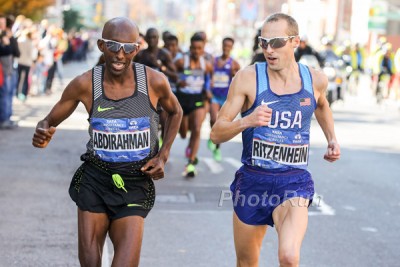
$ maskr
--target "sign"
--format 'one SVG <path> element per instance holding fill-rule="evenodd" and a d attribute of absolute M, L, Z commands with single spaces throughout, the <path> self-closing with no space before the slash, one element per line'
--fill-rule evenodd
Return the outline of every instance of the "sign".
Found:
<path fill-rule="evenodd" d="M 375 32 L 382 33 L 386 33 L 387 24 L 388 18 L 387 19 L 388 7 L 388 3 L 385 1 L 377 0 L 373 0 L 370 7 L 369 12 L 368 29 Z"/>

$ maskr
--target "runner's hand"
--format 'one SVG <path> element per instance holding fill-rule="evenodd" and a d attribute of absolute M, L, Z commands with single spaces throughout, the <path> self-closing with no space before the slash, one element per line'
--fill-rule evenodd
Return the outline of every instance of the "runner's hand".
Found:
<path fill-rule="evenodd" d="M 32 140 L 32 144 L 34 147 L 41 148 L 45 148 L 48 144 L 52 138 L 56 130 L 56 128 L 52 126 L 50 129 L 47 121 L 40 121 L 37 126 L 34 134 Z"/>
<path fill-rule="evenodd" d="M 158 180 L 159 179 L 164 178 L 164 166 L 165 164 L 163 160 L 162 160 L 157 156 L 148 161 L 141 169 L 142 172 L 150 178 L 154 180 Z"/>
<path fill-rule="evenodd" d="M 328 145 L 327 150 L 324 156 L 324 159 L 330 162 L 333 162 L 340 159 L 340 147 L 338 143 L 334 141 L 330 141 Z"/>
<path fill-rule="evenodd" d="M 244 118 L 245 120 L 246 118 L 248 125 L 249 123 L 249 127 L 253 127 L 268 126 L 271 120 L 272 114 L 272 109 L 270 108 L 266 105 L 260 105 L 249 115 Z"/>

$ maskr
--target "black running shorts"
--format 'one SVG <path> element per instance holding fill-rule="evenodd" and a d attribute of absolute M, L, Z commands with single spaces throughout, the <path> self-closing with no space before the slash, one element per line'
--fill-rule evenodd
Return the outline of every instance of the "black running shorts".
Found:
<path fill-rule="evenodd" d="M 81 210 L 98 213 L 106 213 L 109 217 L 112 220 L 128 216 L 136 215 L 145 218 L 153 206 L 155 199 L 155 188 L 152 179 L 145 177 L 124 177 L 116 173 L 110 173 L 89 162 L 85 162 L 79 167 L 71 181 L 69 192 L 71 198 Z"/>
<path fill-rule="evenodd" d="M 185 94 L 177 91 L 176 96 L 181 106 L 183 111 L 183 115 L 188 115 L 198 108 L 203 108 L 204 106 L 204 98 L 202 94 Z"/>

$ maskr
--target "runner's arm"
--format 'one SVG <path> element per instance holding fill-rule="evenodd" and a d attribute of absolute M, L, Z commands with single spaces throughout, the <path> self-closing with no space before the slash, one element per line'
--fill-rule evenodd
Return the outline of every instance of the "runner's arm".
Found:
<path fill-rule="evenodd" d="M 177 81 L 178 77 L 178 76 L 175 65 L 169 52 L 162 50 L 164 54 L 164 58 L 163 63 L 164 64 L 161 68 L 161 72 L 162 72 L 170 79 L 175 82 Z"/>
<path fill-rule="evenodd" d="M 324 157 L 327 160 L 332 162 L 340 158 L 340 147 L 337 141 L 334 129 L 334 122 L 331 110 L 328 102 L 326 98 L 326 91 L 328 83 L 327 77 L 322 73 L 312 70 L 313 74 L 313 85 L 316 91 L 315 94 L 316 98 L 317 106 L 315 113 L 316 118 L 327 140 L 328 144 L 328 148 L 327 152 Z"/>
<path fill-rule="evenodd" d="M 249 66 L 237 73 L 233 79 L 229 89 L 227 99 L 218 114 L 217 119 L 211 131 L 210 138 L 216 144 L 226 142 L 247 128 L 261 126 L 265 126 L 269 124 L 271 118 L 272 110 L 264 105 L 258 106 L 252 113 L 245 117 L 234 120 L 241 110 L 247 110 L 254 103 L 250 103 L 248 94 L 256 92 L 256 80 L 254 66 Z"/>
<path fill-rule="evenodd" d="M 233 78 L 240 69 L 240 64 L 235 60 L 233 60 L 232 65 L 232 67 L 231 74 Z"/>
<path fill-rule="evenodd" d="M 158 97 L 158 101 L 162 108 L 167 114 L 167 118 L 164 125 L 164 129 L 163 144 L 158 154 L 160 158 L 166 162 L 173 142 L 176 136 L 179 129 L 183 113 L 182 109 L 177 99 L 171 90 L 167 78 L 163 75 L 158 75 L 162 78 L 153 79 L 154 86 L 156 95 Z"/>
<path fill-rule="evenodd" d="M 172 144 L 177 134 L 181 121 L 183 112 L 175 96 L 171 90 L 167 79 L 165 75 L 161 75 L 157 72 L 153 71 L 148 71 L 151 87 L 150 96 L 153 106 L 157 106 L 158 102 L 167 114 L 167 117 L 164 123 L 164 129 L 163 144 L 157 155 L 148 161 L 141 169 L 141 171 L 154 180 L 160 179 L 164 177 L 164 167 L 169 155 Z"/>
<path fill-rule="evenodd" d="M 79 76 L 70 82 L 65 89 L 60 99 L 54 106 L 50 112 L 43 120 L 39 121 L 36 127 L 34 135 L 32 144 L 36 147 L 42 148 L 46 147 L 55 131 L 55 127 L 56 127 L 63 121 L 71 115 L 78 105 L 80 101 L 84 102 L 88 111 L 88 104 L 89 104 L 87 100 L 88 96 L 87 92 L 90 87 L 91 77 L 91 72 L 88 72 L 80 76 Z"/>

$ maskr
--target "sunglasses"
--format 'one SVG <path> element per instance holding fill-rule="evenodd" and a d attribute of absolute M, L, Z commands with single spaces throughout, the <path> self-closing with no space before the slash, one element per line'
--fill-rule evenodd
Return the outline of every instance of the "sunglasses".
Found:
<path fill-rule="evenodd" d="M 121 48 L 121 46 L 126 54 L 127 54 L 131 53 L 135 51 L 139 48 L 139 44 L 137 43 L 122 43 L 115 41 L 101 38 L 103 39 L 99 39 L 102 40 L 104 43 L 105 41 L 106 46 L 109 51 L 117 53 Z"/>
<path fill-rule="evenodd" d="M 269 39 L 259 36 L 258 38 L 259 40 L 259 44 L 261 48 L 266 49 L 268 48 L 268 45 L 275 49 L 284 47 L 289 39 L 295 38 L 296 36 L 281 37 L 277 37 Z"/>

